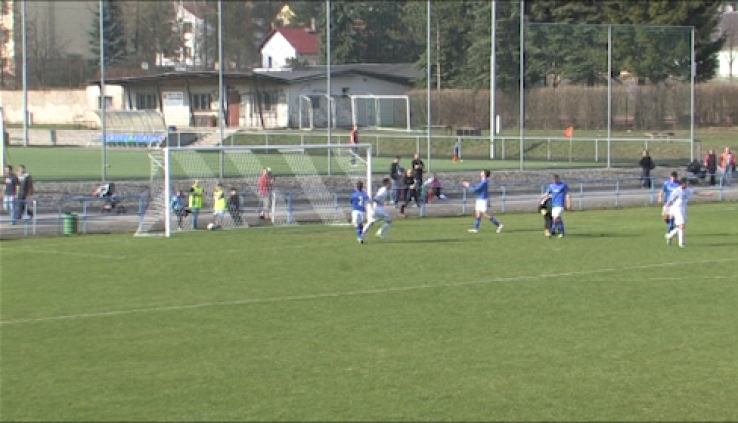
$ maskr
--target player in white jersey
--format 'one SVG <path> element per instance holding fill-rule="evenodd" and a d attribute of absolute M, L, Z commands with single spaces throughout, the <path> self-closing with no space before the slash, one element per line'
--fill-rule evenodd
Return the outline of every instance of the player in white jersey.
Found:
<path fill-rule="evenodd" d="M 363 229 L 362 240 L 366 235 L 366 234 L 374 223 L 378 221 L 383 221 L 384 223 L 382 227 L 377 231 L 376 236 L 384 239 L 388 230 L 390 229 L 392 222 L 392 218 L 383 205 L 391 200 L 391 180 L 388 178 L 383 178 L 382 185 L 374 197 L 372 206 L 367 208 L 368 222 Z"/>
<path fill-rule="evenodd" d="M 687 221 L 687 207 L 690 200 L 693 195 L 713 196 L 713 193 L 697 193 L 692 189 L 688 187 L 688 182 L 687 178 L 682 178 L 680 187 L 672 191 L 669 200 L 666 204 L 670 214 L 673 218 L 675 227 L 666 235 L 667 245 L 670 245 L 673 237 L 678 235 L 679 247 L 683 248 L 686 246 L 684 242 L 685 232 L 685 228 Z"/>

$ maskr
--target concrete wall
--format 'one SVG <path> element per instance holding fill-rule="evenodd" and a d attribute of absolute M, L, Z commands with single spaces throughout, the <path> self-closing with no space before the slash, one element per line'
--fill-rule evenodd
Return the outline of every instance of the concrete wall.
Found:
<path fill-rule="evenodd" d="M 28 92 L 28 109 L 32 116 L 33 124 L 68 125 L 84 122 L 97 122 L 97 118 L 90 111 L 97 108 L 97 98 L 99 94 L 99 87 L 91 86 L 86 89 L 72 90 L 34 90 Z M 12 90 L 14 91 L 0 91 L 0 103 L 3 107 L 7 124 L 18 124 L 23 122 L 23 91 Z M 106 86 L 106 95 L 113 98 L 113 109 L 121 109 L 123 94 L 122 86 Z"/>

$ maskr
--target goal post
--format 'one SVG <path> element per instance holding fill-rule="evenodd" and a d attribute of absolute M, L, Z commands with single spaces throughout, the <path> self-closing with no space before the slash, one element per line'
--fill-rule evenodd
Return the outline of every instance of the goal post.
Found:
<path fill-rule="evenodd" d="M 137 236 L 171 236 L 175 233 L 206 229 L 212 224 L 218 229 L 236 229 L 267 225 L 276 226 L 310 223 L 347 225 L 350 220 L 349 198 L 359 180 L 363 182 L 368 193 L 372 193 L 372 144 L 362 143 L 353 145 L 345 144 L 190 147 L 167 147 L 151 151 L 149 155 L 151 167 L 148 201 L 139 222 Z M 273 183 L 266 186 L 259 181 L 264 172 Z M 201 198 L 201 208 L 189 208 L 191 197 L 196 205 Z M 179 201 L 174 201 L 179 191 Z"/>
<path fill-rule="evenodd" d="M 380 130 L 398 130 L 411 131 L 411 113 L 409 96 L 403 95 L 349 95 L 351 102 L 352 125 L 369 129 Z"/>

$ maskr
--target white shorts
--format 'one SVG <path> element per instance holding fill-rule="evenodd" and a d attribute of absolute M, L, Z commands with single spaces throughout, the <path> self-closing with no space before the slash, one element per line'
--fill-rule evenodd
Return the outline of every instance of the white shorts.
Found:
<path fill-rule="evenodd" d="M 357 227 L 363 224 L 366 220 L 366 216 L 365 212 L 363 212 L 356 210 L 352 210 L 351 216 L 352 218 L 352 225 L 356 227 Z"/>
<path fill-rule="evenodd" d="M 370 220 L 374 222 L 379 221 L 384 221 L 391 224 L 392 219 L 390 214 L 386 211 L 384 207 L 380 205 L 374 207 L 372 215 L 370 216 Z"/>
<path fill-rule="evenodd" d="M 553 207 L 552 210 L 552 217 L 555 218 L 560 218 L 563 216 L 565 209 L 564 207 Z"/>
<path fill-rule="evenodd" d="M 475 210 L 476 212 L 487 213 L 488 211 L 489 205 L 489 201 L 487 200 L 477 199 L 475 205 Z"/>
<path fill-rule="evenodd" d="M 4 210 L 8 211 L 12 211 L 15 199 L 15 196 L 9 195 L 5 195 L 4 197 L 3 206 Z"/>
<path fill-rule="evenodd" d="M 683 225 L 687 223 L 687 216 L 686 211 L 677 209 L 673 210 L 672 211 L 672 215 L 674 220 L 674 224 L 678 226 L 679 225 Z"/>

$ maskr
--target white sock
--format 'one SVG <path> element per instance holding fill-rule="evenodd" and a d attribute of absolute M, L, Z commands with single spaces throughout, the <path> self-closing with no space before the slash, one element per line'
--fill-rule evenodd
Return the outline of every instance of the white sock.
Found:
<path fill-rule="evenodd" d="M 682 229 L 678 229 L 678 236 L 679 244 L 680 246 L 684 245 L 684 230 Z"/>
<path fill-rule="evenodd" d="M 362 234 L 362 239 L 369 230 L 372 227 L 373 223 L 374 222 L 369 222 L 363 227 Z"/>
<path fill-rule="evenodd" d="M 391 225 L 390 223 L 385 223 L 380 230 L 380 233 L 383 237 L 389 229 Z"/>
<path fill-rule="evenodd" d="M 669 232 L 668 237 L 669 238 L 671 239 L 672 238 L 677 234 L 679 230 L 678 228 L 674 228 L 675 229 L 671 229 L 673 230 Z"/>

